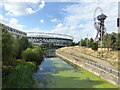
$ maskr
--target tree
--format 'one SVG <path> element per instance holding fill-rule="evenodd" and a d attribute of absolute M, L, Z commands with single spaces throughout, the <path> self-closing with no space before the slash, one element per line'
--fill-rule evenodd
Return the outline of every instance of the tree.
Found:
<path fill-rule="evenodd" d="M 82 47 L 83 46 L 86 46 L 86 44 L 85 40 L 81 39 L 80 43 Z"/>
<path fill-rule="evenodd" d="M 33 61 L 37 63 L 38 64 L 40 64 L 43 60 L 43 54 L 44 54 L 41 48 L 37 47 L 35 48 L 28 48 L 22 52 L 22 58 L 27 61 Z"/>
<path fill-rule="evenodd" d="M 2 59 L 2 29 L 0 27 L 0 62 Z"/>
<path fill-rule="evenodd" d="M 14 50 L 14 39 L 11 34 L 11 32 L 10 34 L 7 30 L 3 29 L 2 30 L 2 56 L 3 64 L 4 64 L 10 61 L 11 59 L 12 57 L 13 59 L 14 52 L 15 48 Z"/>
<path fill-rule="evenodd" d="M 120 50 L 120 39 L 117 39 L 119 40 L 115 42 L 115 46 L 114 44 L 116 50 Z"/>
<path fill-rule="evenodd" d="M 14 40 L 13 45 L 14 51 L 14 55 L 12 56 L 16 57 L 19 51 L 20 43 L 19 45 L 18 38 L 14 37 L 13 36 Z"/>
<path fill-rule="evenodd" d="M 118 33 L 118 35 L 116 36 L 118 36 L 115 43 L 114 42 L 114 47 L 116 50 L 120 50 L 120 33 Z"/>
<path fill-rule="evenodd" d="M 98 49 L 98 42 L 93 42 L 92 45 L 91 49 L 92 47 L 92 50 L 97 51 Z"/>
<path fill-rule="evenodd" d="M 90 38 L 89 43 L 88 47 L 89 45 L 90 49 L 92 46 L 93 41 L 94 42 L 93 38 Z"/>
<path fill-rule="evenodd" d="M 23 36 L 18 39 L 19 45 L 18 54 L 17 52 L 17 57 L 16 58 L 20 59 L 21 57 L 22 51 L 26 50 L 27 48 L 32 47 L 32 44 L 29 42 L 27 37 Z"/>
<path fill-rule="evenodd" d="M 73 43 L 69 43 L 68 46 L 75 46 L 76 45 L 75 42 L 71 42 Z"/>
<path fill-rule="evenodd" d="M 109 48 L 114 48 L 114 44 L 116 41 L 116 34 L 114 33 L 109 34 L 107 33 L 103 38 L 103 44 L 106 49 L 107 47 L 109 51 Z"/>
<path fill-rule="evenodd" d="M 87 38 L 84 39 L 85 45 L 87 48 L 89 44 L 89 39 Z"/>

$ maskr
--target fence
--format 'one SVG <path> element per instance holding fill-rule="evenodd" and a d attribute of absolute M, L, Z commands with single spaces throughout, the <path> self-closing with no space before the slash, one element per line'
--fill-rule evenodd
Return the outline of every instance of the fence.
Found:
<path fill-rule="evenodd" d="M 94 66 L 105 71 L 118 77 L 120 77 L 120 71 L 114 70 L 106 67 L 93 62 L 89 61 L 85 61 L 85 62 Z"/>

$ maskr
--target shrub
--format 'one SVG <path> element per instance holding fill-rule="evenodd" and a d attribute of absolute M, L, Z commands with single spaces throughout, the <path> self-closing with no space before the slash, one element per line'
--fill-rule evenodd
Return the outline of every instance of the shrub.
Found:
<path fill-rule="evenodd" d="M 10 61 L 11 58 L 13 58 L 15 52 L 14 45 L 14 38 L 12 36 L 7 30 L 3 29 L 2 30 L 2 56 L 3 64 L 5 64 Z"/>
<path fill-rule="evenodd" d="M 98 49 L 98 43 L 97 42 L 93 42 L 92 44 L 92 48 L 91 46 L 92 50 L 97 51 Z"/>
<path fill-rule="evenodd" d="M 32 47 L 32 44 L 29 42 L 27 37 L 23 36 L 18 39 L 19 46 L 16 58 L 21 59 L 21 56 L 22 52 L 28 48 Z"/>
<path fill-rule="evenodd" d="M 72 43 L 70 43 L 66 46 L 75 46 L 76 45 L 73 41 Z"/>
<path fill-rule="evenodd" d="M 3 88 L 32 88 L 34 84 L 34 81 L 32 77 L 33 73 L 36 68 L 36 64 L 33 62 L 26 62 L 24 63 L 19 65 L 14 68 L 9 75 L 3 78 Z"/>
<path fill-rule="evenodd" d="M 40 64 L 43 60 L 43 53 L 41 49 L 37 48 L 33 48 L 33 49 L 31 48 L 27 48 L 26 50 L 22 52 L 22 58 L 27 61 L 34 61 L 38 63 L 36 64 Z"/>

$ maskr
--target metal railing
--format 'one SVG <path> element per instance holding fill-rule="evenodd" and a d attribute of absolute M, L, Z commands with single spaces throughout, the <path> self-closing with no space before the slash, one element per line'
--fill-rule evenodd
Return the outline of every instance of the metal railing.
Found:
<path fill-rule="evenodd" d="M 104 66 L 98 64 L 90 61 L 85 61 L 85 62 L 94 66 L 105 71 L 118 77 L 120 77 L 120 71 L 114 70 Z"/>

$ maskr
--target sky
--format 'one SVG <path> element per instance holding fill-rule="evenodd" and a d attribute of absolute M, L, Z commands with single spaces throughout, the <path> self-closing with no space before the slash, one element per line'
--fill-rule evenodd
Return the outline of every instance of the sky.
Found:
<path fill-rule="evenodd" d="M 73 0 L 75 1 L 69 0 L 46 0 L 47 1 L 43 0 L 1 0 L 0 3 L 0 21 L 5 24 L 16 29 L 27 32 L 40 32 L 53 33 L 69 35 L 73 36 L 75 42 L 79 41 L 79 40 L 87 37 L 90 38 L 95 38 L 97 32 L 96 31 L 94 27 L 94 22 L 93 20 L 94 16 L 94 12 L 97 7 L 100 7 L 103 11 L 104 14 L 107 15 L 107 19 L 105 20 L 106 32 L 108 33 L 117 32 L 116 25 L 116 19 L 118 16 L 118 1 L 112 0 L 107 1 L 105 0 Z M 96 11 L 96 16 L 100 14 L 100 11 Z"/>

